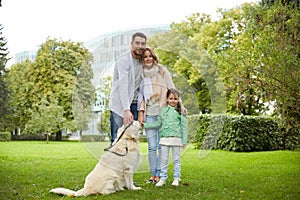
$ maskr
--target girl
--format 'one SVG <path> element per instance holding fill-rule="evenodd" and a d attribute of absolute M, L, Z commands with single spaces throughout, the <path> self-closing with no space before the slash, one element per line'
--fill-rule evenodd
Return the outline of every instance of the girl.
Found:
<path fill-rule="evenodd" d="M 172 184 L 174 186 L 178 186 L 179 184 L 181 174 L 180 169 L 181 164 L 180 159 L 180 147 L 185 149 L 187 142 L 187 126 L 186 117 L 182 113 L 182 107 L 179 101 L 179 93 L 175 88 L 168 89 L 166 97 L 167 97 L 167 105 L 163 107 L 160 111 L 156 122 L 144 122 L 144 128 L 146 129 L 160 127 L 160 134 L 161 156 L 161 168 L 160 181 L 155 186 L 162 186 L 166 184 L 168 168 L 168 161 L 170 148 L 172 148 L 172 154 L 174 165 L 174 180 Z"/>

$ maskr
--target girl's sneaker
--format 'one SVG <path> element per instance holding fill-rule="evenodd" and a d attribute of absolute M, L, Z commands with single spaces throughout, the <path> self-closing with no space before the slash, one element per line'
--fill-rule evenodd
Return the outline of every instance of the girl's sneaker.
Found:
<path fill-rule="evenodd" d="M 179 186 L 179 179 L 174 179 L 174 180 L 171 185 L 174 186 Z"/>
<path fill-rule="evenodd" d="M 165 180 L 161 180 L 160 178 L 159 182 L 154 186 L 160 187 L 166 184 L 166 181 Z"/>

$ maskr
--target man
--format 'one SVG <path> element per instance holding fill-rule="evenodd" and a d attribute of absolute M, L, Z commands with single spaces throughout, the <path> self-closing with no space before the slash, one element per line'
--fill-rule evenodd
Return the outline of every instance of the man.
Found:
<path fill-rule="evenodd" d="M 134 120 L 138 120 L 138 104 L 137 100 L 139 87 L 143 77 L 143 72 L 141 60 L 141 56 L 143 51 L 146 46 L 147 36 L 142 33 L 138 32 L 133 34 L 131 44 L 131 50 L 123 54 L 117 58 L 115 66 L 114 71 L 112 86 L 112 90 L 110 96 L 109 106 L 110 112 L 111 134 L 111 145 L 117 137 L 117 132 L 119 128 L 123 125 L 127 125 Z"/>

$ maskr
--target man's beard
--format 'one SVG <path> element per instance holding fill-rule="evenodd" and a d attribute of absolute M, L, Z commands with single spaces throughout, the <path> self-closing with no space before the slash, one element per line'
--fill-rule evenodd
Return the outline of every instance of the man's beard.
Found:
<path fill-rule="evenodd" d="M 139 54 L 138 55 L 137 50 L 134 50 L 133 52 L 136 57 L 141 57 L 141 54 Z"/>

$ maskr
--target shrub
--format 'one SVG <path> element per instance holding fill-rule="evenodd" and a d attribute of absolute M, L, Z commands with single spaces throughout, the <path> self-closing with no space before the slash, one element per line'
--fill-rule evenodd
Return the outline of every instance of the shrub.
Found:
<path fill-rule="evenodd" d="M 10 141 L 11 139 L 11 134 L 8 132 L 0 132 L 0 141 Z"/>
<path fill-rule="evenodd" d="M 13 135 L 11 136 L 11 140 L 18 141 L 46 141 L 46 135 L 44 134 L 36 133 L 32 134 L 34 133 L 30 134 Z M 49 141 L 56 141 L 56 135 L 49 135 Z M 62 140 L 66 140 L 70 137 L 68 136 L 63 136 Z"/>
<path fill-rule="evenodd" d="M 104 135 L 82 135 L 81 137 L 81 141 L 84 142 L 93 142 L 98 141 L 96 142 L 101 141 L 106 141 L 104 140 L 108 137 Z"/>
<path fill-rule="evenodd" d="M 298 147 L 299 143 L 299 130 L 290 130 L 290 134 L 286 134 L 286 130 L 284 128 L 280 128 L 275 120 L 271 117 L 259 116 L 239 116 L 217 115 L 195 115 L 188 117 L 190 141 L 195 144 L 196 148 L 209 149 L 217 149 L 242 152 L 257 151 L 279 150 L 286 149 L 294 149 Z"/>

